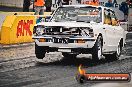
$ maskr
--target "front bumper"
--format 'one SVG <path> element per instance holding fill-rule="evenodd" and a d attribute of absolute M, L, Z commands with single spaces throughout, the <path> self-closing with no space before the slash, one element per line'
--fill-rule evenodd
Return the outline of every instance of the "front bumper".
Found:
<path fill-rule="evenodd" d="M 94 45 L 95 44 L 95 40 L 84 42 L 86 43 L 60 43 L 46 42 L 39 42 L 39 40 L 37 39 L 35 39 L 36 44 L 39 46 L 43 46 L 52 47 L 50 48 L 54 47 L 59 49 L 60 48 L 61 49 L 66 48 L 70 48 L 68 49 L 73 48 L 92 48 Z"/>
<path fill-rule="evenodd" d="M 44 42 L 40 42 L 40 39 L 48 39 L 52 40 L 54 38 L 50 37 L 35 37 L 32 39 L 36 39 L 35 40 L 36 45 L 40 46 L 45 47 L 46 52 L 55 52 L 55 51 L 59 52 L 63 52 L 76 53 L 91 53 L 92 51 L 92 49 L 96 41 L 94 38 L 87 38 L 89 37 L 83 38 L 85 37 L 81 38 L 70 38 L 70 40 L 73 39 L 74 40 L 81 39 L 85 40 L 85 43 L 81 43 L 69 42 L 69 41 L 68 39 L 68 43 L 57 43 L 53 41 L 49 42 L 45 40 Z"/>

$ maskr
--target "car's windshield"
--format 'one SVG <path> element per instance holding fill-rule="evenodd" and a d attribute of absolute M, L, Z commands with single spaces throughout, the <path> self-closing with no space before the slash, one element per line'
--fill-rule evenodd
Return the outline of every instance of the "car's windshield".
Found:
<path fill-rule="evenodd" d="M 52 17 L 51 21 L 60 22 L 70 21 L 83 22 L 96 22 L 97 23 L 102 22 L 102 10 L 103 9 L 99 8 L 89 6 L 87 7 L 78 7 L 80 8 L 76 7 L 78 8 L 74 7 L 62 7 L 58 8 L 54 15 L 53 14 L 53 19 Z"/>

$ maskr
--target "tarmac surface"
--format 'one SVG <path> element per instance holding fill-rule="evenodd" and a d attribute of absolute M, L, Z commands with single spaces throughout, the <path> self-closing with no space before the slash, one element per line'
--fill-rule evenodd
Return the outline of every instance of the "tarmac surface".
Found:
<path fill-rule="evenodd" d="M 130 34 L 127 34 L 127 38 L 125 47 L 123 49 L 122 54 L 119 60 L 111 62 L 108 62 L 104 60 L 102 60 L 98 63 L 95 63 L 90 60 L 91 56 L 87 54 L 77 56 L 77 58 L 72 60 L 69 58 L 65 58 L 61 55 L 62 54 L 57 52 L 53 53 L 47 53 L 45 58 L 42 60 L 37 60 L 34 53 L 34 45 L 33 43 L 28 45 L 28 42 L 26 46 L 21 45 L 17 45 L 13 47 L 9 45 L 10 46 L 1 46 L 0 53 L 0 87 L 132 87 L 132 83 L 97 83 L 93 82 L 91 83 L 89 82 L 84 84 L 80 84 L 76 81 L 75 77 L 78 71 L 78 69 L 77 69 L 80 64 L 82 64 L 86 71 L 90 73 L 132 73 L 132 33 L 128 33 Z"/>

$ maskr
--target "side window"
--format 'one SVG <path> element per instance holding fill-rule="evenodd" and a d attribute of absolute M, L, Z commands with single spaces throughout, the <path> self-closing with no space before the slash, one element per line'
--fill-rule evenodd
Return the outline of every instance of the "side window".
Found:
<path fill-rule="evenodd" d="M 110 10 L 109 9 L 105 9 L 104 12 L 104 24 L 112 25 L 111 14 Z"/>
<path fill-rule="evenodd" d="M 118 26 L 118 20 L 117 19 L 114 11 L 111 11 L 111 15 L 112 25 L 114 26 Z"/>

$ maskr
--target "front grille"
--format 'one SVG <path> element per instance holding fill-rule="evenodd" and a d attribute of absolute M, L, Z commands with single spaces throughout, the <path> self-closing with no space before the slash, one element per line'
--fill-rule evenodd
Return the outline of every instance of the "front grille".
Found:
<path fill-rule="evenodd" d="M 81 30 L 79 28 L 73 27 L 69 28 L 63 27 L 56 26 L 58 27 L 45 27 L 45 33 L 44 31 L 43 35 L 71 35 L 78 36 L 79 35 L 80 37 L 81 33 Z"/>

